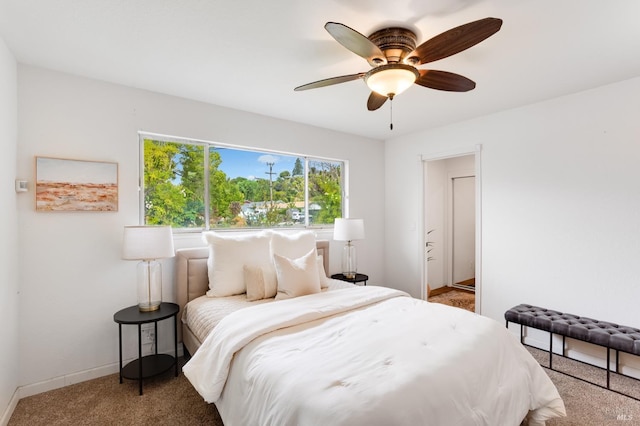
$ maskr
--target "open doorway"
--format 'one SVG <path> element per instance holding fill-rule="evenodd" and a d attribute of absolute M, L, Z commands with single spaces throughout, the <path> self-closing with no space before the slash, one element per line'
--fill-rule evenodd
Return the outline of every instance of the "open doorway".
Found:
<path fill-rule="evenodd" d="M 476 226 L 478 212 L 476 196 L 478 186 L 476 180 L 476 154 L 470 154 L 441 159 L 427 160 L 423 162 L 424 172 L 424 221 L 426 254 L 424 259 L 426 295 L 428 300 L 453 305 L 479 313 L 479 282 L 476 264 L 477 255 Z"/>

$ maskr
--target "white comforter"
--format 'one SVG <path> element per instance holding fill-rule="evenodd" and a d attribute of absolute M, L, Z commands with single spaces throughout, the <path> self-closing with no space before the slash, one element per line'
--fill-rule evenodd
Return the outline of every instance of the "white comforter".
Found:
<path fill-rule="evenodd" d="M 215 402 L 226 426 L 243 425 L 487 425 L 519 425 L 529 411 L 529 424 L 544 424 L 545 419 L 565 415 L 563 403 L 551 381 L 534 359 L 505 328 L 493 320 L 458 309 L 410 298 L 404 293 L 386 288 L 369 286 L 328 292 L 260 305 L 235 312 L 222 320 L 183 369 L 185 375 L 207 402 Z"/>

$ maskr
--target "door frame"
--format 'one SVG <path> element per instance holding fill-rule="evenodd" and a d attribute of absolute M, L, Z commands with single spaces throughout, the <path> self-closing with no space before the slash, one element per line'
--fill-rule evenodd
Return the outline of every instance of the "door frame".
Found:
<path fill-rule="evenodd" d="M 421 219 L 419 227 L 420 233 L 419 244 L 420 242 L 419 252 L 422 260 L 421 277 L 421 299 L 427 300 L 427 291 L 426 291 L 428 272 L 428 263 L 425 256 L 426 232 L 425 226 L 427 219 L 425 206 L 426 198 L 427 162 L 432 161 L 470 155 L 474 155 L 475 179 L 475 194 L 476 198 L 475 211 L 476 230 L 475 231 L 476 242 L 475 257 L 475 273 L 476 277 L 475 306 L 476 313 L 481 313 L 482 291 L 482 201 L 481 193 L 482 181 L 481 159 L 482 145 L 478 144 L 473 146 L 461 147 L 447 151 L 442 152 L 423 153 L 420 157 L 422 168 L 422 178 L 420 184 L 420 215 Z"/>

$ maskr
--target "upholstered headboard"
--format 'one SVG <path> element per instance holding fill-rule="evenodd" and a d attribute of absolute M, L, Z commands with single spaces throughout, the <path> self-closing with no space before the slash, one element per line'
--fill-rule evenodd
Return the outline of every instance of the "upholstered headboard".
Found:
<path fill-rule="evenodd" d="M 180 307 L 178 318 L 182 318 L 182 313 L 185 305 L 190 301 L 205 294 L 209 287 L 208 279 L 207 262 L 210 250 L 206 247 L 199 247 L 197 248 L 186 248 L 176 250 L 176 276 L 177 302 Z M 325 271 L 329 271 L 329 241 L 323 240 L 318 240 L 316 244 L 318 255 L 323 255 L 324 267 Z M 180 341 L 182 341 L 182 327 L 178 327 L 178 336 Z"/>

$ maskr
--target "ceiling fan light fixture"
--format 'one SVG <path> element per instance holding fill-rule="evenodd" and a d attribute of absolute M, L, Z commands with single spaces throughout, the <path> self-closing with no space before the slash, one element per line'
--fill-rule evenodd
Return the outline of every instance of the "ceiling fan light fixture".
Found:
<path fill-rule="evenodd" d="M 364 78 L 367 85 L 371 90 L 383 96 L 392 97 L 401 93 L 408 89 L 416 80 L 419 76 L 418 70 L 414 67 L 410 65 L 397 63 L 393 63 L 374 68 L 367 73 Z"/>

